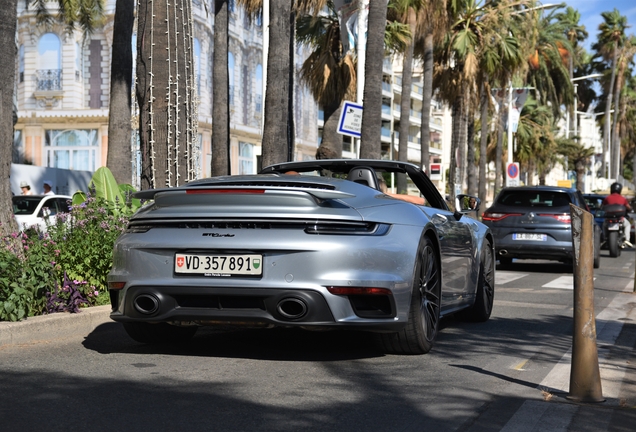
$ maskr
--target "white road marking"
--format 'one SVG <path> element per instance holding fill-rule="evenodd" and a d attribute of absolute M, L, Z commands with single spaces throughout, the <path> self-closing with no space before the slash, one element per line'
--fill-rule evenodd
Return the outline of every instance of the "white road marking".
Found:
<path fill-rule="evenodd" d="M 551 404 L 540 401 L 527 400 L 501 430 L 501 432 L 531 432 L 535 431 L 558 432 L 566 432 L 572 418 L 578 409 L 578 405 L 562 404 Z"/>
<path fill-rule="evenodd" d="M 566 289 L 573 290 L 573 278 L 572 274 L 567 276 L 562 276 L 555 279 L 550 282 L 543 285 L 542 288 L 551 288 Z"/>
<path fill-rule="evenodd" d="M 512 272 L 498 271 L 495 276 L 496 280 L 496 284 L 504 284 L 524 277 L 528 275 L 527 273 L 520 273 Z"/>

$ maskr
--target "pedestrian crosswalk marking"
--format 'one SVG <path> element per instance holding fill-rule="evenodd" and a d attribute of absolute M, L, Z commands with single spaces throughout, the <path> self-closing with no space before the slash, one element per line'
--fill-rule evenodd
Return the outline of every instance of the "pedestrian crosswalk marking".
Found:
<path fill-rule="evenodd" d="M 566 276 L 562 276 L 555 279 L 550 282 L 543 285 L 542 288 L 551 288 L 566 289 L 573 290 L 573 275 L 568 275 Z"/>
<path fill-rule="evenodd" d="M 527 273 L 506 272 L 500 271 L 496 273 L 496 284 L 504 284 L 524 277 L 528 275 Z"/>

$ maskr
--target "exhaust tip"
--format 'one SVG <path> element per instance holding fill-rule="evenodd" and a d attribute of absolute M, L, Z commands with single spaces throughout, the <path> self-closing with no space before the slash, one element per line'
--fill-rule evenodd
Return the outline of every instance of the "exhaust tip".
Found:
<path fill-rule="evenodd" d="M 501 256 L 504 256 L 508 254 L 508 251 L 506 250 L 500 250 L 499 253 Z"/>
<path fill-rule="evenodd" d="M 141 294 L 135 298 L 133 303 L 136 310 L 140 313 L 147 315 L 153 314 L 158 311 L 159 307 L 159 300 L 156 296 L 148 294 Z"/>
<path fill-rule="evenodd" d="M 306 303 L 303 299 L 292 297 L 282 299 L 278 304 L 277 309 L 278 313 L 284 318 L 290 320 L 297 320 L 302 318 L 308 313 L 308 308 Z"/>

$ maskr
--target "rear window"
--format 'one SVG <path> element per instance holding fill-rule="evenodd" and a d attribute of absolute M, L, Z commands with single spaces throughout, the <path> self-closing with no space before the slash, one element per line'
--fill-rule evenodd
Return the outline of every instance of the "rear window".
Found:
<path fill-rule="evenodd" d="M 540 207 L 544 208 L 555 207 L 561 207 L 568 206 L 571 202 L 568 194 L 560 192 L 540 191 L 504 191 L 498 197 L 497 202 L 500 204 L 513 207 Z"/>
<path fill-rule="evenodd" d="M 16 196 L 12 197 L 13 207 L 13 213 L 19 215 L 29 214 L 33 214 L 42 198 L 40 197 Z"/>

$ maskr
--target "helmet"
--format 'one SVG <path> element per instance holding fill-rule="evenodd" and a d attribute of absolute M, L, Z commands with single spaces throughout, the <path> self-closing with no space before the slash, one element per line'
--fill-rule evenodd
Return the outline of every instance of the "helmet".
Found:
<path fill-rule="evenodd" d="M 621 194 L 622 189 L 622 185 L 620 183 L 616 182 L 610 186 L 610 192 L 612 193 L 616 193 Z"/>

